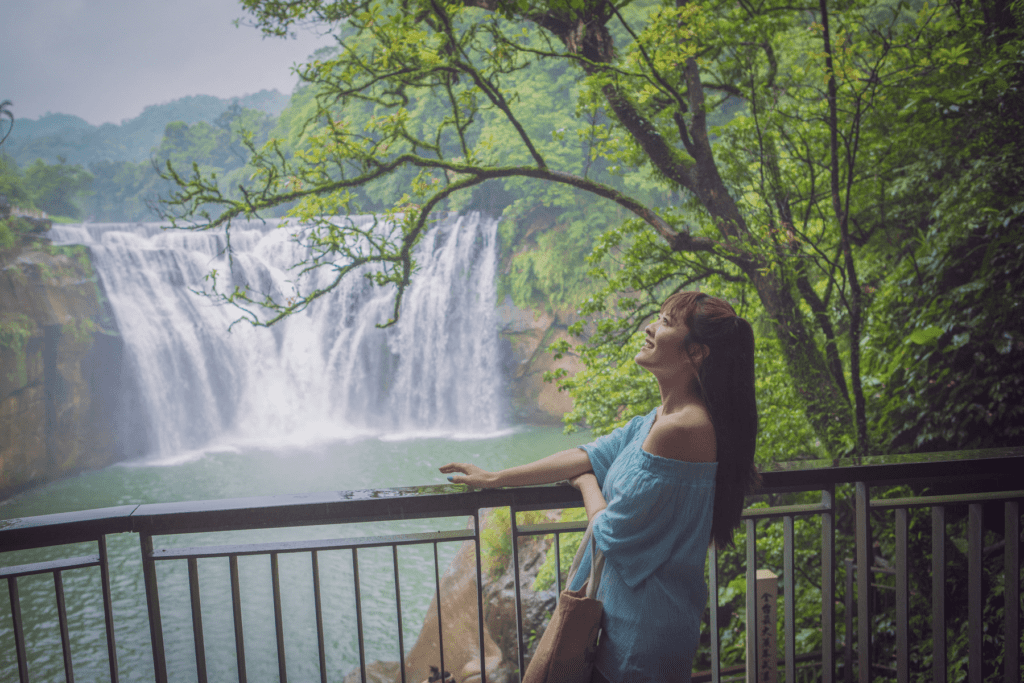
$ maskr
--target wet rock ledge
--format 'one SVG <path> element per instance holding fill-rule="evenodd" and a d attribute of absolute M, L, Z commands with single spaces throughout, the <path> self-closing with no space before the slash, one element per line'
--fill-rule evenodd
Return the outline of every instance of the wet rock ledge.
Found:
<path fill-rule="evenodd" d="M 46 240 L 32 233 L 21 235 L 12 247 L 0 250 L 0 501 L 27 488 L 82 471 L 103 467 L 130 454 L 126 444 L 118 443 L 115 419 L 122 375 L 122 343 L 85 247 L 54 247 Z"/>

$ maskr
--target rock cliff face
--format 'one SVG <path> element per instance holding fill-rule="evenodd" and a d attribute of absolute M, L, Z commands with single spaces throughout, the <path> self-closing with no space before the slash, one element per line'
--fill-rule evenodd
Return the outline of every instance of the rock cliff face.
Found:
<path fill-rule="evenodd" d="M 116 437 L 115 418 L 122 377 L 122 348 L 85 247 L 53 247 L 39 238 L 24 236 L 13 248 L 0 251 L 0 500 L 28 487 L 85 470 L 103 467 L 125 455 Z"/>
<path fill-rule="evenodd" d="M 509 381 L 513 422 L 561 425 L 562 415 L 572 409 L 572 400 L 568 394 L 558 391 L 555 384 L 542 381 L 544 373 L 562 367 L 572 374 L 583 368 L 575 357 L 567 356 L 557 360 L 548 349 L 554 342 L 564 339 L 576 344 L 577 340 L 568 334 L 567 327 L 575 320 L 562 313 L 555 314 L 534 310 L 517 309 L 508 297 L 498 308 L 504 360 L 503 372 Z"/>

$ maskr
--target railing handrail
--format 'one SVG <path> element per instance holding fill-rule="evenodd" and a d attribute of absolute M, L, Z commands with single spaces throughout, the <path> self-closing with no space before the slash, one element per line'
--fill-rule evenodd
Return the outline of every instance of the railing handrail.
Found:
<path fill-rule="evenodd" d="M 156 564 L 160 561 L 186 562 L 198 680 L 207 680 L 198 561 L 227 557 L 239 681 L 246 680 L 238 560 L 242 555 L 266 556 L 270 559 L 279 671 L 285 681 L 285 645 L 278 556 L 285 553 L 307 554 L 311 560 L 321 677 L 327 679 L 318 561 L 319 551 L 351 550 L 360 676 L 367 680 L 361 616 L 358 550 L 365 548 L 392 548 L 401 674 L 406 681 L 399 585 L 398 546 L 432 544 L 440 669 L 445 670 L 438 543 L 469 541 L 475 546 L 479 678 L 485 679 L 484 592 L 481 510 L 505 506 L 514 512 L 583 506 L 579 492 L 565 483 L 541 486 L 479 490 L 457 484 L 130 505 L 0 521 L 0 552 L 92 541 L 97 553 L 0 568 L 0 578 L 7 582 L 20 680 L 27 681 L 29 666 L 17 579 L 34 574 L 53 576 L 66 679 L 72 681 L 72 653 L 62 575 L 73 568 L 99 567 L 111 682 L 119 680 L 105 535 L 127 532 L 139 535 L 155 680 L 165 682 L 168 677 Z M 909 639 L 908 508 L 930 507 L 932 520 L 933 674 L 944 681 L 947 664 L 945 594 L 946 507 L 964 505 L 967 512 L 969 669 L 973 680 L 981 680 L 983 649 L 983 508 L 994 501 L 1003 501 L 1006 537 L 1019 539 L 1020 501 L 1024 499 L 1018 476 L 1024 447 L 833 461 L 802 461 L 776 464 L 762 474 L 762 487 L 753 500 L 774 503 L 745 509 L 746 615 L 759 614 L 758 525 L 780 520 L 783 528 L 781 589 L 785 596 L 795 596 L 795 519 L 810 515 L 821 519 L 821 628 L 825 642 L 836 642 L 836 571 L 837 493 L 848 500 L 854 513 L 856 564 L 871 571 L 847 572 L 844 659 L 847 678 L 856 666 L 859 680 L 870 683 L 872 672 L 872 511 L 893 510 L 895 535 L 896 663 L 903 680 L 910 668 Z M 155 547 L 154 536 L 287 527 L 468 517 L 473 521 L 469 529 L 342 538 L 337 537 L 238 544 Z M 582 523 L 552 522 L 519 526 L 513 513 L 511 521 L 518 669 L 524 671 L 527 650 L 524 627 L 518 538 L 531 535 L 553 535 L 556 576 L 561 576 L 559 534 L 579 531 Z M 1006 643 L 1019 643 L 1018 543 L 1004 544 L 1006 612 L 1003 618 Z M 718 616 L 720 583 L 717 550 L 709 550 L 711 680 L 721 680 L 721 630 Z M 745 620 L 747 671 L 775 666 L 771 643 L 758 644 L 760 617 Z M 795 600 L 784 601 L 786 677 L 793 678 L 797 667 Z M 912 498 L 874 498 L 871 489 L 896 484 L 925 486 L 941 484 Z M 826 647 L 820 654 L 823 683 L 836 681 L 836 652 Z M 1004 648 L 1004 670 L 1007 681 L 1020 681 L 1016 648 Z M 773 498 L 771 494 L 820 490 L 820 503 Z"/>
<path fill-rule="evenodd" d="M 239 498 L 130 505 L 0 520 L 0 551 L 11 551 L 88 541 L 102 535 L 129 532 L 163 535 L 204 531 L 244 530 L 330 524 L 341 520 L 351 523 L 452 516 L 473 516 L 478 509 L 511 506 L 519 510 L 579 507 L 580 493 L 566 484 L 499 489 L 469 489 L 464 485 L 448 484 Z M 839 484 L 859 482 L 872 486 L 900 483 L 922 483 L 939 478 L 995 479 L 1005 486 L 1008 476 L 1018 475 L 1024 447 L 874 457 L 861 464 L 845 464 L 845 460 L 827 461 L 813 460 L 778 463 L 762 474 L 762 494 L 821 489 Z M 926 456 L 943 459 L 920 460 Z"/>

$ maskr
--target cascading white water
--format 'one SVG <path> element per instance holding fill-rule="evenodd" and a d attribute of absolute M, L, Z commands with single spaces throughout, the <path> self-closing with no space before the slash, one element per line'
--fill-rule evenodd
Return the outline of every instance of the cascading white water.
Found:
<path fill-rule="evenodd" d="M 210 269 L 226 272 L 223 234 L 162 230 L 156 225 L 92 224 L 54 227 L 50 235 L 56 243 L 87 244 L 113 310 L 138 387 L 140 409 L 149 427 L 150 450 L 166 455 L 194 449 L 224 438 L 262 439 L 315 434 L 326 436 L 493 433 L 502 426 L 504 413 L 495 307 L 496 221 L 476 213 L 442 222 L 425 235 L 415 254 L 419 269 L 404 299 L 398 324 L 388 329 L 376 328 L 393 314 L 393 292 L 355 273 L 303 311 L 266 330 L 242 323 L 227 331 L 240 312 L 195 294 Z M 253 223 L 232 227 L 234 282 L 247 281 L 255 291 L 289 292 L 295 275 L 286 269 L 304 256 L 304 247 L 291 237 L 296 229 Z M 312 275 L 327 281 L 331 273 Z M 303 286 L 323 284 L 312 279 Z"/>

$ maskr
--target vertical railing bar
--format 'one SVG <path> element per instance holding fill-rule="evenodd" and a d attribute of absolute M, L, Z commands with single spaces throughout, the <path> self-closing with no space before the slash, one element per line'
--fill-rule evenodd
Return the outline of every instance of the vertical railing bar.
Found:
<path fill-rule="evenodd" d="M 756 593 L 756 520 L 749 517 L 746 521 L 746 627 L 746 663 L 748 676 L 755 676 L 758 670 L 757 657 L 757 641 L 756 620 L 757 616 Z"/>
<path fill-rule="evenodd" d="M 154 664 L 154 678 L 157 683 L 167 683 L 167 675 L 157 579 L 155 561 L 153 557 L 153 540 L 150 534 L 141 531 L 140 540 L 144 581 Z"/>
<path fill-rule="evenodd" d="M 286 683 L 287 679 L 285 646 L 283 628 L 283 614 L 281 596 L 279 564 L 278 553 L 273 551 L 270 555 L 272 581 L 272 585 L 276 635 L 279 673 L 279 683 Z"/>
<path fill-rule="evenodd" d="M 852 560 L 848 558 L 845 561 L 846 576 L 845 583 L 844 606 L 845 633 L 844 644 L 844 683 L 853 683 L 853 641 L 854 635 L 853 622 L 855 607 L 853 596 L 854 574 L 856 568 Z"/>
<path fill-rule="evenodd" d="M 17 581 L 17 577 L 12 576 L 7 578 L 14 634 L 16 654 L 19 672 L 19 679 L 21 683 L 28 683 L 29 675 L 21 609 Z"/>
<path fill-rule="evenodd" d="M 481 528 L 478 508 L 473 514 L 474 530 L 474 539 L 476 554 L 477 590 L 478 628 L 480 667 L 480 678 L 482 682 L 487 680 L 486 671 L 484 630 L 483 589 L 483 581 L 481 557 Z M 443 678 L 442 670 L 442 683 L 446 683 Z"/>
<path fill-rule="evenodd" d="M 401 603 L 400 583 L 397 545 L 392 545 L 396 601 L 396 605 L 398 634 L 399 658 L 401 679 L 401 683 L 406 683 L 405 655 Z M 478 566 L 479 564 L 479 544 L 478 546 Z"/>
<path fill-rule="evenodd" d="M 523 629 L 522 599 L 520 582 L 519 555 L 518 542 L 519 538 L 518 527 L 516 519 L 516 511 L 514 507 L 509 507 L 512 554 L 516 616 L 518 661 L 520 681 L 525 675 L 525 645 Z"/>
<path fill-rule="evenodd" d="M 100 560 L 101 588 L 104 613 L 105 632 L 108 652 L 108 663 L 111 683 L 118 683 L 119 676 L 116 649 L 115 631 L 109 571 L 109 559 L 104 535 L 100 535 L 97 539 Z"/>
<path fill-rule="evenodd" d="M 982 507 L 981 503 L 973 503 L 969 505 L 968 524 L 968 683 L 982 683 L 982 572 L 982 546 L 983 542 Z"/>
<path fill-rule="evenodd" d="M 241 604 L 238 559 L 238 555 L 229 555 L 229 563 L 233 618 L 238 678 L 239 683 L 247 683 Z"/>
<path fill-rule="evenodd" d="M 65 673 L 65 680 L 69 683 L 73 683 L 74 679 L 71 653 L 71 649 L 63 584 L 62 571 L 56 570 L 53 574 L 57 610 L 58 612 L 58 623 L 61 640 L 63 661 Z"/>
<path fill-rule="evenodd" d="M 1020 569 L 1019 544 L 1020 532 L 1019 501 L 1005 501 L 1004 510 L 1004 610 L 1004 683 L 1020 683 L 1019 653 L 1020 649 L 1019 605 L 1020 595 L 1019 583 Z"/>
<path fill-rule="evenodd" d="M 444 674 L 445 668 L 444 655 L 443 629 L 440 586 L 440 581 L 438 551 L 438 542 L 433 542 L 435 578 L 435 592 L 438 622 L 439 653 L 441 677 L 443 682 L 445 677 Z M 362 682 L 365 683 L 365 675 Z"/>
<path fill-rule="evenodd" d="M 933 664 L 932 679 L 934 683 L 946 683 L 947 677 L 946 650 L 945 606 L 945 508 L 941 506 L 934 506 L 931 511 L 932 533 L 932 618 Z"/>
<path fill-rule="evenodd" d="M 327 683 L 327 673 L 324 632 L 320 578 L 318 556 L 318 551 L 314 549 L 311 553 L 312 577 L 314 596 L 315 619 L 317 631 L 318 653 L 321 683 Z"/>
<path fill-rule="evenodd" d="M 827 510 L 821 514 L 822 536 L 822 617 L 821 621 L 823 645 L 822 650 L 822 683 L 834 683 L 835 673 L 834 651 L 835 643 L 835 573 L 834 486 L 822 491 L 822 504 Z"/>
<path fill-rule="evenodd" d="M 718 619 L 719 595 L 717 560 L 717 549 L 713 542 L 709 549 L 709 581 L 710 609 L 709 620 L 710 624 L 711 662 L 711 683 L 720 683 L 721 676 L 720 669 L 720 635 Z"/>
<path fill-rule="evenodd" d="M 866 482 L 855 482 L 856 529 L 857 599 L 857 644 L 858 680 L 862 683 L 869 683 L 872 679 L 871 662 L 872 640 L 872 619 L 870 595 L 873 560 L 873 551 L 870 526 L 869 490 Z"/>
<path fill-rule="evenodd" d="M 556 600 L 560 599 L 560 594 L 562 590 L 560 562 L 560 533 L 555 533 L 554 536 L 555 553 L 556 575 Z"/>
<path fill-rule="evenodd" d="M 786 683 L 795 683 L 796 678 L 795 653 L 795 594 L 794 541 L 794 518 L 791 514 L 783 516 L 784 538 L 783 551 L 784 557 L 783 580 L 783 588 L 785 596 L 784 610 L 785 666 Z"/>
<path fill-rule="evenodd" d="M 896 635 L 897 679 L 898 683 L 909 683 L 909 605 L 908 546 L 908 512 L 906 508 L 899 508 L 895 510 L 896 598 Z"/>
<path fill-rule="evenodd" d="M 352 551 L 353 579 L 355 595 L 355 599 L 357 634 L 358 650 L 360 662 L 361 683 L 367 683 L 366 673 L 365 648 L 361 608 L 361 593 L 359 576 L 358 557 L 358 548 L 353 546 Z"/>
<path fill-rule="evenodd" d="M 190 556 L 187 560 L 194 641 L 198 683 L 207 683 L 207 676 L 204 638 L 201 609 L 201 603 L 198 576 L 198 563 L 196 558 Z"/>

